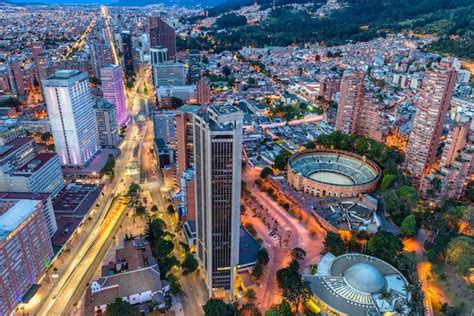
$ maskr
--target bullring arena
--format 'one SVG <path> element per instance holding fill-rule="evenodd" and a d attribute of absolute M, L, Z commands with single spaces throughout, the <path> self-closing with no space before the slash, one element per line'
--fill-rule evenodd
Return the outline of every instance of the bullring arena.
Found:
<path fill-rule="evenodd" d="M 381 174 L 380 168 L 373 162 L 359 155 L 344 151 L 321 149 L 300 151 L 289 158 L 288 165 L 288 184 L 297 190 L 319 197 L 356 197 L 363 193 L 367 193 L 373 191 L 376 187 L 380 178 Z"/>

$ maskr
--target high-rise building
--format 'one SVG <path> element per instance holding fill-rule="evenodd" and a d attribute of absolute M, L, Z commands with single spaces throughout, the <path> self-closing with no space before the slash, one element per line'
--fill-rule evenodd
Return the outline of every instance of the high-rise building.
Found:
<path fill-rule="evenodd" d="M 193 133 L 193 115 L 199 110 L 198 106 L 185 105 L 177 109 L 175 118 L 176 128 L 176 158 L 177 162 L 176 175 L 176 182 L 180 183 L 183 174 L 186 170 L 194 165 Z"/>
<path fill-rule="evenodd" d="M 10 315 L 21 301 L 32 285 L 34 285 L 47 269 L 54 254 L 45 219 L 42 209 L 42 202 L 38 200 L 19 200 L 21 201 L 4 202 L 0 203 L 0 256 L 1 260 L 0 271 L 0 314 L 5 315 Z"/>
<path fill-rule="evenodd" d="M 204 77 L 205 78 L 203 78 L 197 82 L 197 89 L 196 87 L 197 93 L 197 103 L 202 105 L 206 105 L 210 103 L 211 101 L 211 96 L 209 79 L 208 79 Z"/>
<path fill-rule="evenodd" d="M 150 47 L 162 46 L 167 48 L 169 58 L 174 60 L 176 57 L 176 37 L 175 30 L 165 22 L 159 17 L 150 17 L 149 20 L 150 42 Z"/>
<path fill-rule="evenodd" d="M 198 50 L 193 49 L 189 51 L 188 60 L 188 72 L 189 82 L 190 84 L 194 84 L 198 82 L 200 78 L 201 62 L 201 58 L 200 54 Z"/>
<path fill-rule="evenodd" d="M 357 134 L 371 138 L 379 142 L 383 142 L 384 138 L 383 127 L 383 107 L 372 92 L 364 87 L 365 72 L 358 70 L 352 70 L 345 73 L 341 82 L 341 90 L 339 104 L 336 119 L 336 129 L 347 134 Z"/>
<path fill-rule="evenodd" d="M 99 138 L 95 119 L 94 108 L 95 102 L 90 91 L 88 81 L 88 77 L 86 73 L 73 70 L 63 70 L 55 72 L 56 74 L 43 81 L 43 89 L 55 145 L 55 149 L 59 156 L 62 166 L 82 167 L 97 153 L 100 147 Z"/>
<path fill-rule="evenodd" d="M 10 191 L 9 174 L 32 159 L 37 153 L 35 145 L 33 138 L 21 137 L 13 140 L 0 147 L 0 191 Z"/>
<path fill-rule="evenodd" d="M 116 116 L 117 122 L 119 126 L 124 126 L 128 119 L 128 115 L 126 107 L 126 98 L 124 85 L 123 80 L 123 75 L 122 70 L 120 65 L 109 65 L 105 67 L 100 69 L 100 74 L 101 78 L 103 95 L 104 99 L 114 106 L 116 110 Z"/>
<path fill-rule="evenodd" d="M 127 74 L 129 75 L 133 75 L 134 73 L 133 59 L 132 44 L 132 37 L 130 31 L 122 31 L 121 36 L 121 41 L 122 45 L 121 50 L 123 58 L 124 67 Z"/>
<path fill-rule="evenodd" d="M 219 106 L 215 105 L 207 108 L 207 112 L 199 112 L 194 115 L 194 146 L 197 229 L 197 249 L 198 257 L 204 269 L 209 293 L 218 292 L 227 292 L 233 298 L 234 284 L 239 257 L 240 204 L 241 186 L 242 136 L 243 114 L 238 108 L 231 106 Z"/>
<path fill-rule="evenodd" d="M 120 140 L 119 135 L 119 130 L 117 122 L 116 113 L 115 107 L 104 99 L 98 99 L 95 108 L 95 112 L 100 142 L 102 147 L 114 148 L 118 145 Z"/>
<path fill-rule="evenodd" d="M 12 89 L 13 94 L 24 95 L 25 93 L 25 88 L 23 80 L 23 74 L 21 69 L 21 65 L 20 61 L 16 58 L 14 57 L 10 57 L 9 60 L 9 66 L 11 73 L 10 80 L 11 80 L 10 84 Z"/>
<path fill-rule="evenodd" d="M 166 62 L 161 64 L 152 64 L 153 76 L 153 81 L 156 88 L 162 87 L 175 86 L 185 86 L 185 77 L 184 64 L 172 62 Z"/>
<path fill-rule="evenodd" d="M 344 73 L 341 83 L 341 87 L 340 98 L 337 112 L 336 123 L 336 130 L 340 131 L 347 134 L 352 134 L 356 133 L 360 109 L 362 107 L 364 95 L 364 84 L 365 72 L 358 70 L 354 70 Z"/>
<path fill-rule="evenodd" d="M 452 96 L 454 86 L 456 79 L 456 72 L 450 63 L 443 61 L 426 71 L 419 94 L 419 98 L 416 103 L 416 112 L 408 143 L 405 162 L 406 168 L 411 172 L 414 177 L 418 179 L 427 171 L 431 168 L 436 159 L 440 138 L 448 109 Z"/>

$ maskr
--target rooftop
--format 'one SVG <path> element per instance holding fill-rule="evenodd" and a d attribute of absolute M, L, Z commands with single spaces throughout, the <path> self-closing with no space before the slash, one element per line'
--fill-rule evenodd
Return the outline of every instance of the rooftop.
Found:
<path fill-rule="evenodd" d="M 13 175 L 16 176 L 30 176 L 44 166 L 47 162 L 56 157 L 58 157 L 56 153 L 40 153 L 30 161 L 14 171 Z"/>
<path fill-rule="evenodd" d="M 56 73 L 48 78 L 49 79 L 55 80 L 56 79 L 68 79 L 80 73 L 80 71 L 76 70 L 57 70 Z"/>
<path fill-rule="evenodd" d="M 16 202 L 13 206 L 0 216 L 0 240 L 3 240 L 32 214 L 36 211 L 36 206 L 41 202 L 37 200 L 21 200 Z"/>
<path fill-rule="evenodd" d="M 29 142 L 33 142 L 33 138 L 25 137 L 18 137 L 2 146 L 0 146 L 0 159 L 4 158 L 5 157 L 11 153 Z"/>

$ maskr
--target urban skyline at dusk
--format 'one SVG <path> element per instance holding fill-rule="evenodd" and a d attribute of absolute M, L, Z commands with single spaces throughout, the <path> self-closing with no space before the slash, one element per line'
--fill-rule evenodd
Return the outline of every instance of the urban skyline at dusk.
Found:
<path fill-rule="evenodd" d="M 474 78 L 474 4 L 468 0 L 330 0 L 94 1 L 18 1 L 0 3 L 0 315 L 109 315 L 243 316 L 344 315 L 471 315 L 474 311 Z"/>

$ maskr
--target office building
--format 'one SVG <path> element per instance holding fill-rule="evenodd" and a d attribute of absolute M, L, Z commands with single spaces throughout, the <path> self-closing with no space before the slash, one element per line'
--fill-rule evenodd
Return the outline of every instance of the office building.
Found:
<path fill-rule="evenodd" d="M 198 106 L 185 105 L 177 109 L 175 118 L 176 130 L 176 162 L 177 166 L 176 173 L 176 182 L 180 183 L 183 174 L 186 169 L 193 167 L 194 163 L 193 134 L 193 115 L 199 110 Z"/>
<path fill-rule="evenodd" d="M 176 37 L 175 30 L 159 17 L 149 17 L 150 47 L 161 46 L 167 48 L 169 59 L 175 60 L 177 51 L 176 46 Z"/>
<path fill-rule="evenodd" d="M 95 102 L 90 91 L 88 81 L 88 77 L 86 73 L 73 70 L 62 70 L 56 72 L 56 74 L 43 81 L 44 94 L 51 126 L 51 130 L 55 141 L 55 149 L 60 158 L 61 165 L 73 167 L 82 167 L 97 153 L 100 147 L 98 134 L 94 112 L 94 108 Z"/>
<path fill-rule="evenodd" d="M 209 293 L 218 292 L 225 292 L 234 297 L 234 283 L 239 257 L 240 205 L 241 182 L 242 146 L 242 134 L 243 114 L 238 108 L 231 106 L 216 106 L 207 107 L 207 112 L 199 112 L 194 115 L 194 144 L 196 211 L 197 217 L 197 253 L 205 274 Z"/>
<path fill-rule="evenodd" d="M 211 97 L 210 84 L 209 79 L 205 78 L 202 78 L 202 79 L 198 81 L 196 86 L 197 94 L 197 103 L 201 105 L 206 105 L 210 103 L 211 101 Z"/>
<path fill-rule="evenodd" d="M 448 109 L 452 96 L 454 86 L 456 79 L 456 72 L 450 63 L 443 61 L 426 71 L 422 84 L 416 106 L 416 112 L 408 143 L 405 162 L 406 167 L 417 180 L 434 165 L 436 158 L 440 138 Z"/>
<path fill-rule="evenodd" d="M 18 120 L 14 119 L 8 119 L 0 121 L 0 146 L 2 146 L 18 137 L 22 137 L 26 136 L 26 131 L 18 122 Z"/>
<path fill-rule="evenodd" d="M 132 37 L 130 31 L 122 31 L 121 36 L 121 42 L 122 44 L 121 49 L 124 67 L 127 74 L 128 75 L 133 75 L 134 73 L 133 55 L 132 48 L 133 50 L 132 43 Z"/>
<path fill-rule="evenodd" d="M 35 145 L 33 138 L 21 137 L 23 138 L 17 138 L 11 141 L 0 147 L 0 191 L 10 191 L 9 174 L 35 157 L 37 153 Z"/>
<path fill-rule="evenodd" d="M 113 148 L 117 147 L 120 141 L 119 134 L 119 130 L 117 122 L 116 113 L 116 108 L 111 104 L 104 99 L 98 99 L 95 108 L 95 113 L 100 143 L 102 147 Z"/>
<path fill-rule="evenodd" d="M 24 95 L 25 93 L 25 88 L 23 80 L 23 75 L 21 67 L 21 62 L 15 57 L 10 57 L 8 61 L 9 71 L 11 75 L 10 78 L 10 85 L 13 94 Z"/>
<path fill-rule="evenodd" d="M 155 64 L 155 63 L 152 64 L 153 80 L 155 87 L 181 86 L 185 86 L 185 71 L 184 64 L 167 61 L 167 62 Z"/>
<path fill-rule="evenodd" d="M 54 234 L 58 229 L 56 219 L 54 212 L 51 195 L 52 194 L 46 193 L 35 194 L 31 193 L 7 192 L 0 192 L 0 204 L 9 203 L 15 203 L 21 200 L 36 200 L 42 202 L 42 211 L 46 221 L 47 228 L 50 238 L 52 238 Z"/>
<path fill-rule="evenodd" d="M 4 202 L 0 203 L 0 257 L 1 261 L 0 270 L 0 314 L 5 315 L 10 315 L 15 309 L 29 289 L 34 285 L 47 269 L 53 256 L 53 250 L 42 208 L 42 202 L 38 200 L 18 200 L 20 201 Z"/>
<path fill-rule="evenodd" d="M 188 60 L 188 70 L 189 84 L 196 84 L 200 79 L 201 62 L 201 58 L 200 54 L 198 50 L 193 49 L 189 51 Z"/>
<path fill-rule="evenodd" d="M 53 198 L 63 189 L 65 185 L 60 163 L 59 156 L 55 153 L 40 153 L 25 164 L 11 172 L 8 177 L 9 185 L 10 186 L 9 191 L 14 192 L 23 192 L 36 194 L 43 193 L 50 193 Z"/>
<path fill-rule="evenodd" d="M 120 65 L 109 65 L 100 69 L 100 74 L 101 78 L 103 95 L 104 99 L 114 106 L 116 111 L 116 116 L 117 122 L 119 126 L 124 126 L 128 119 L 128 115 L 126 105 L 126 100 L 125 89 L 123 79 L 123 75 L 122 70 Z"/>
<path fill-rule="evenodd" d="M 168 146 L 174 147 L 176 143 L 176 125 L 175 121 L 176 111 L 168 110 L 162 110 L 160 111 L 154 111 L 153 116 L 154 138 L 157 139 L 162 139 Z"/>

